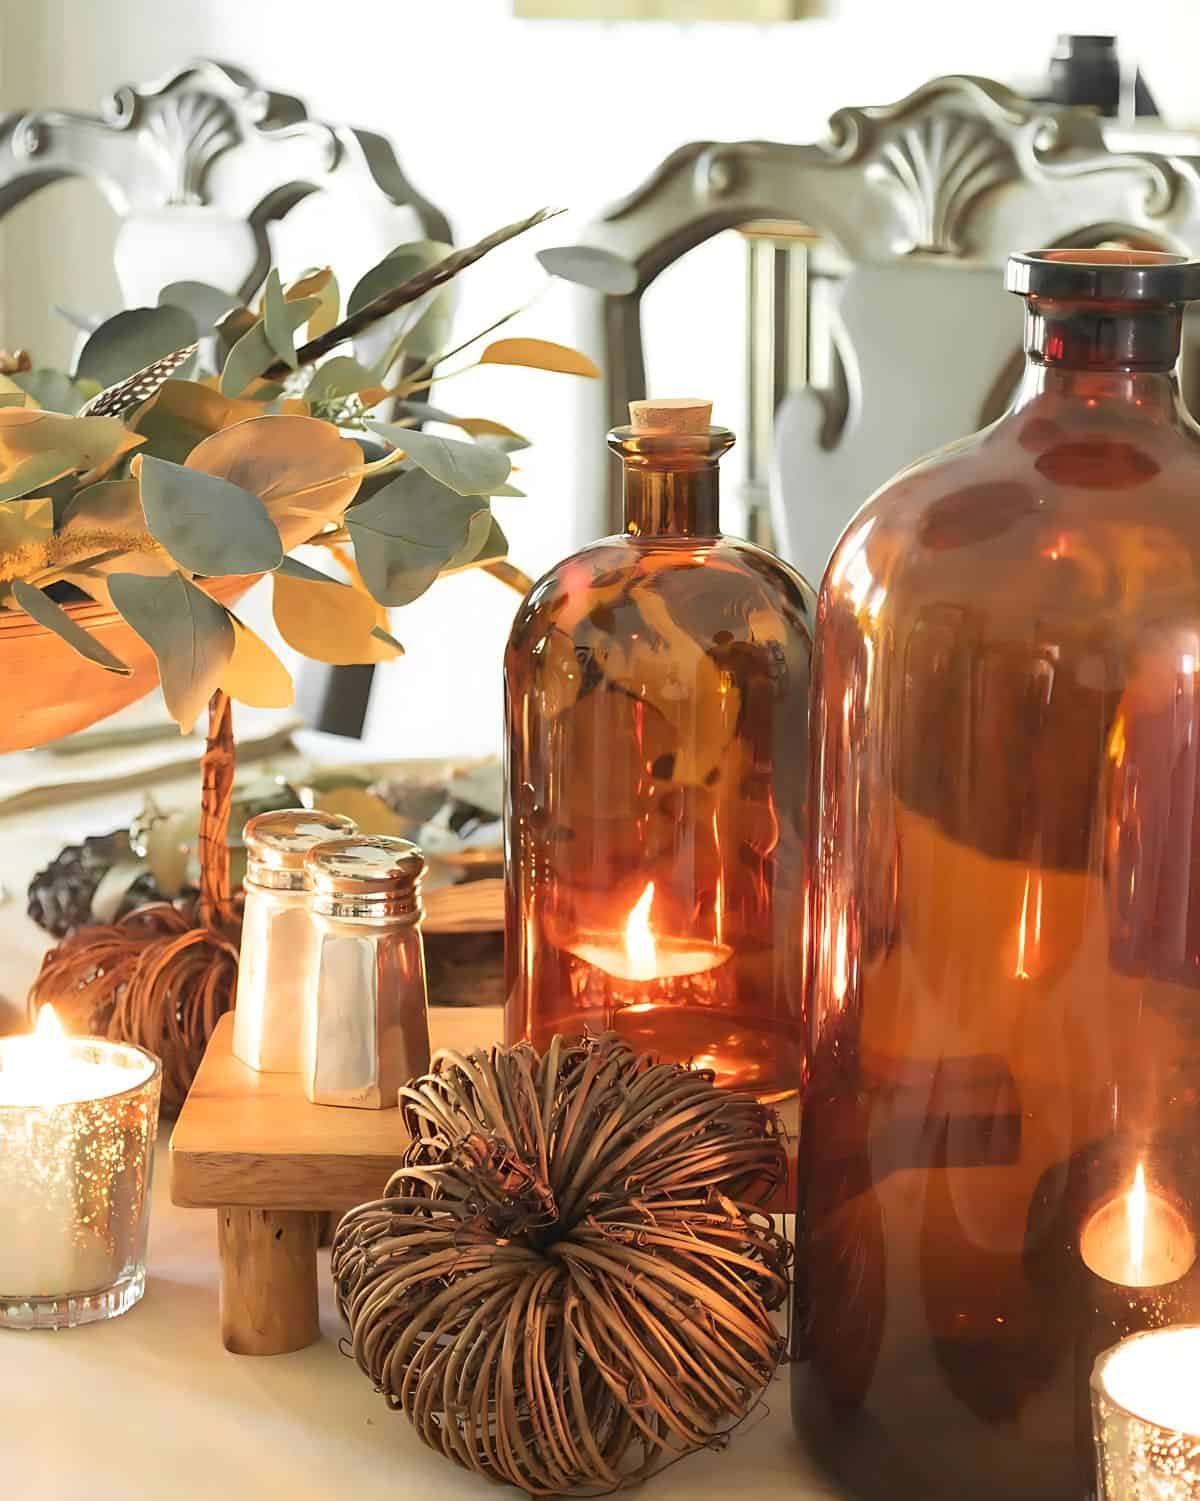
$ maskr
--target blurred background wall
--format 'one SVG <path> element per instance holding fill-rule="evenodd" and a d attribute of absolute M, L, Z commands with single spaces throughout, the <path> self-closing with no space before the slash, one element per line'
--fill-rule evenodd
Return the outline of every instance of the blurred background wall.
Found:
<path fill-rule="evenodd" d="M 1139 6 L 1087 0 L 827 0 L 809 20 L 777 24 L 514 20 L 510 0 L 395 0 L 385 5 L 305 0 L 0 0 L 0 108 L 51 106 L 93 111 L 118 83 L 152 81 L 199 55 L 236 63 L 269 87 L 301 96 L 315 117 L 365 126 L 391 137 L 407 174 L 448 216 L 461 243 L 545 203 L 567 206 L 582 219 L 631 189 L 677 144 L 700 138 L 818 139 L 830 112 L 841 105 L 887 103 L 942 72 L 978 72 L 1018 86 L 1043 78 L 1057 32 L 1115 32 L 1124 56 L 1139 60 L 1164 115 L 1175 125 L 1200 125 L 1200 7 L 1195 0 L 1145 0 Z M 491 751 L 499 737 L 499 660 L 515 597 L 486 577 L 470 575 L 445 582 L 394 619 L 409 655 L 383 672 L 368 724 L 368 738 L 391 755 Z M 95 188 L 78 182 L 55 184 L 0 223 L 0 345 L 31 349 L 39 366 L 68 360 L 74 336 L 52 305 L 108 314 L 120 305 L 111 262 L 114 216 Z M 535 575 L 585 538 L 578 514 L 578 476 L 611 461 L 581 420 L 590 393 L 563 378 L 493 367 L 452 382 L 438 400 L 460 412 L 478 408 L 528 434 L 536 446 L 520 457 L 526 500 L 497 503 L 517 563 Z M 714 396 L 720 422 L 743 426 L 743 257 L 737 237 L 729 233 L 695 252 L 653 287 L 645 309 L 651 391 Z M 544 281 L 525 239 L 480 266 L 465 279 L 458 326 L 468 334 L 536 292 Z M 555 285 L 513 331 L 573 341 L 569 291 Z M 736 449 L 726 474 L 727 527 L 738 531 Z M 562 219 L 542 233 L 539 245 L 570 240 L 572 223 Z"/>

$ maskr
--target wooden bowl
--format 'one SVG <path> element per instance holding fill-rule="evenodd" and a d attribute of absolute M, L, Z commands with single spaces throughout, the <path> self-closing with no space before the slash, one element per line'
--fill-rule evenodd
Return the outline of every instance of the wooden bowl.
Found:
<path fill-rule="evenodd" d="M 64 606 L 72 618 L 131 668 L 129 677 L 110 673 L 82 658 L 57 635 L 21 612 L 0 608 L 0 700 L 6 712 L 0 718 L 0 753 L 36 747 L 79 731 L 133 703 L 155 687 L 159 678 L 153 652 L 114 609 L 92 600 Z M 223 603 L 231 606 L 256 581 L 254 577 L 236 576 L 205 584 L 206 590 Z"/>

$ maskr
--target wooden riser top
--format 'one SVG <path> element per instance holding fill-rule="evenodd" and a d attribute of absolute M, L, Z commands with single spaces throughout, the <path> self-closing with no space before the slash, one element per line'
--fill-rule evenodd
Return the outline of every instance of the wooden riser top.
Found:
<path fill-rule="evenodd" d="M 258 1074 L 232 1054 L 233 1015 L 221 1017 L 171 1137 L 170 1148 L 171 1199 L 177 1206 L 199 1208 L 235 1206 L 291 1210 L 343 1210 L 350 1204 L 380 1197 L 390 1173 L 397 1167 L 408 1140 L 398 1109 L 370 1110 L 314 1105 L 306 1099 L 299 1074 Z M 503 1033 L 502 1007 L 435 1007 L 430 1010 L 431 1047 L 468 1051 L 500 1041 Z"/>

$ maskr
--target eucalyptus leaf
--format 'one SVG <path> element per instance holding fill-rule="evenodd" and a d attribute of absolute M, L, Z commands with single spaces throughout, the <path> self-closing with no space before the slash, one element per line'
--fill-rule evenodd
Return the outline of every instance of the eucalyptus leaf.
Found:
<path fill-rule="evenodd" d="M 216 432 L 195 447 L 186 460 L 187 467 L 219 476 L 259 496 L 278 527 L 286 552 L 310 540 L 328 524 L 337 522 L 356 495 L 363 476 L 363 451 L 357 442 L 343 437 L 333 425 L 306 415 L 280 414 L 256 417 Z"/>
<path fill-rule="evenodd" d="M 503 452 L 510 453 L 531 447 L 530 440 L 503 424 L 484 418 L 464 418 L 459 420 L 458 425 L 478 441 L 497 447 Z"/>
<path fill-rule="evenodd" d="M 310 403 L 332 400 L 369 389 L 379 384 L 378 375 L 349 355 L 331 357 L 318 367 L 304 393 L 305 399 Z"/>
<path fill-rule="evenodd" d="M 15 392 L 0 392 L 0 407 L 15 406 L 23 407 L 25 404 L 25 394 L 22 390 Z"/>
<path fill-rule="evenodd" d="M 355 548 L 355 558 L 368 591 L 382 604 L 393 607 L 411 603 L 431 586 L 441 570 L 467 547 L 475 525 L 476 551 L 487 535 L 479 530 L 475 517 L 488 514 L 488 507 L 477 497 L 463 497 L 420 470 L 404 473 L 374 496 L 347 511 L 345 523 Z"/>
<path fill-rule="evenodd" d="M 423 308 L 418 304 L 418 313 L 396 338 L 404 355 L 422 359 L 434 358 L 445 349 L 449 341 L 453 313 L 452 288 L 447 287 L 429 295 Z"/>
<path fill-rule="evenodd" d="M 53 506 L 56 527 L 60 527 L 66 511 L 72 500 L 78 492 L 78 477 L 71 472 L 56 480 L 39 488 L 39 495 L 50 499 Z"/>
<path fill-rule="evenodd" d="M 486 418 L 461 417 L 424 402 L 409 399 L 396 401 L 393 406 L 396 413 L 406 417 L 458 427 L 477 440 L 490 444 L 507 453 L 518 451 L 532 446 L 529 440 L 505 425 Z"/>
<path fill-rule="evenodd" d="M 490 492 L 492 496 L 502 498 L 528 498 L 525 492 L 516 487 L 506 483 Z"/>
<path fill-rule="evenodd" d="M 272 649 L 236 616 L 231 615 L 235 634 L 234 652 L 222 678 L 222 686 L 229 696 L 242 703 L 261 708 L 280 708 L 289 706 L 293 702 L 294 692 L 292 680 L 286 668 Z"/>
<path fill-rule="evenodd" d="M 59 636 L 80 656 L 114 674 L 129 676 L 132 670 L 81 626 L 41 589 L 18 578 L 12 582 L 13 595 L 17 602 L 33 619 Z"/>
<path fill-rule="evenodd" d="M 72 537 L 88 530 L 106 532 L 114 529 L 123 532 L 137 531 L 147 533 L 136 481 L 130 479 L 100 481 L 75 492 L 65 506 L 57 527 L 61 536 Z"/>
<path fill-rule="evenodd" d="M 508 435 L 490 432 L 481 432 L 476 435 L 476 441 L 486 446 L 491 446 L 506 454 L 510 454 L 527 448 L 531 446 L 528 440 L 515 433 Z"/>
<path fill-rule="evenodd" d="M 299 325 L 290 321 L 278 271 L 273 266 L 267 276 L 263 293 L 263 327 L 267 341 L 274 353 L 293 370 L 298 368 L 294 339 L 295 330 Z M 319 307 L 319 299 L 314 299 Z"/>
<path fill-rule="evenodd" d="M 599 378 L 600 369 L 589 357 L 574 349 L 551 341 L 531 338 L 513 338 L 497 341 L 485 348 L 479 359 L 479 364 L 498 364 L 511 365 L 591 378 Z"/>
<path fill-rule="evenodd" d="M 248 574 L 272 570 L 283 560 L 283 549 L 278 530 L 258 496 L 222 478 L 146 455 L 137 470 L 143 509 L 150 532 L 178 564 L 195 573 L 211 577 Z"/>
<path fill-rule="evenodd" d="M 491 536 L 495 522 L 490 510 L 479 510 L 470 520 L 465 543 L 445 562 L 443 571 L 448 572 L 461 570 L 472 565 L 476 560 Z"/>
<path fill-rule="evenodd" d="M 187 580 L 180 572 L 161 577 L 147 577 L 126 573 L 112 574 L 108 582 L 112 600 L 124 619 L 155 653 L 166 706 L 184 733 L 190 730 L 219 684 L 235 647 L 233 624 L 225 608 Z"/>
<path fill-rule="evenodd" d="M 214 433 L 242 421 L 263 415 L 259 401 L 226 398 L 212 388 L 191 380 L 168 379 L 129 419 L 129 424 L 147 440 L 141 452 L 177 463 L 184 463 L 197 445 Z"/>
<path fill-rule="evenodd" d="M 311 293 L 305 292 L 298 295 L 314 295 L 318 297 L 320 305 L 309 319 L 306 334 L 309 340 L 315 339 L 336 325 L 340 309 L 340 289 L 336 278 L 330 270 L 327 279 L 314 288 Z"/>
<path fill-rule="evenodd" d="M 276 570 L 276 574 L 308 582 L 325 584 L 343 588 L 349 587 L 345 582 L 324 573 L 293 556 L 287 556 Z"/>
<path fill-rule="evenodd" d="M 158 305 L 182 308 L 192 315 L 200 335 L 207 335 L 222 321 L 231 310 L 240 306 L 240 301 L 237 297 L 204 282 L 183 280 L 165 285 L 158 294 Z"/>
<path fill-rule="evenodd" d="M 384 628 L 379 626 L 374 626 L 369 635 L 374 639 L 384 643 L 395 650 L 399 654 L 404 654 L 404 649 L 400 641 Z"/>
<path fill-rule="evenodd" d="M 482 545 L 468 555 L 466 548 L 447 563 L 442 572 L 446 574 L 480 566 L 487 563 L 504 559 L 508 553 L 508 543 L 507 538 L 495 517 L 488 514 L 489 524 Z M 474 540 L 469 537 L 468 542 Z"/>
<path fill-rule="evenodd" d="M 250 328 L 238 338 L 230 351 L 220 378 L 220 394 L 231 397 L 238 397 L 279 357 L 268 339 L 263 320 L 256 320 Z M 307 320 L 320 304 L 319 299 L 312 297 L 285 304 L 281 323 L 293 331 Z"/>
<path fill-rule="evenodd" d="M 0 408 L 0 500 L 6 500 L 45 488 L 66 475 L 85 472 L 99 475 L 142 440 L 115 417 L 74 417 L 30 408 Z"/>
<path fill-rule="evenodd" d="M 190 312 L 175 306 L 129 308 L 106 320 L 88 338 L 81 352 L 74 378 L 96 380 L 102 389 L 114 386 L 129 376 L 171 353 L 196 342 L 198 335 L 196 321 Z"/>
<path fill-rule="evenodd" d="M 452 246 L 442 242 L 423 240 L 397 246 L 360 278 L 351 292 L 347 304 L 347 315 L 352 315 L 381 295 L 401 285 L 419 273 L 439 263 L 454 251 Z"/>
<path fill-rule="evenodd" d="M 490 447 L 448 439 L 391 424 L 368 420 L 367 427 L 404 451 L 416 466 L 459 495 L 485 495 L 505 483 L 512 467 L 506 455 Z"/>
<path fill-rule="evenodd" d="M 43 409 L 74 416 L 90 398 L 89 394 L 62 372 L 49 369 L 41 369 L 28 372 L 16 373 L 10 378 Z"/>
<path fill-rule="evenodd" d="M 54 506 L 50 497 L 40 496 L 33 498 L 0 502 L 0 555 L 9 555 L 30 544 L 48 544 L 54 529 Z"/>
<path fill-rule="evenodd" d="M 636 267 L 619 255 L 601 248 L 579 245 L 570 245 L 549 248 L 538 252 L 537 259 L 550 274 L 562 279 L 612 295 L 629 295 L 637 290 L 638 279 Z"/>
<path fill-rule="evenodd" d="M 331 590 L 322 575 L 318 582 L 276 571 L 273 586 L 273 615 L 281 635 L 288 644 L 309 658 L 339 666 L 386 661 L 403 649 L 386 635 L 386 613 L 365 591 L 352 586 Z"/>

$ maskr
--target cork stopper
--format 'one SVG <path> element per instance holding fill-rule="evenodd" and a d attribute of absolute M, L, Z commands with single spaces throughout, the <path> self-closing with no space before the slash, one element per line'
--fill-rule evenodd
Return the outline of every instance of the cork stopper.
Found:
<path fill-rule="evenodd" d="M 696 398 L 666 398 L 657 400 L 638 400 L 629 402 L 631 423 L 634 431 L 684 434 L 706 434 L 711 422 L 712 402 Z"/>

